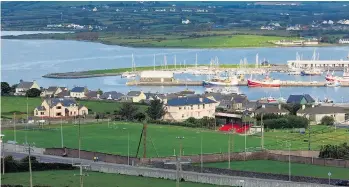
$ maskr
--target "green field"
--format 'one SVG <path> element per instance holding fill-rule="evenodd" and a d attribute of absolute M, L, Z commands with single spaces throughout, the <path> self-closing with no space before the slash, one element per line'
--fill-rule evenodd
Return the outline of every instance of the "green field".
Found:
<path fill-rule="evenodd" d="M 179 141 L 176 137 L 182 136 L 186 137 L 182 140 L 184 152 L 184 155 L 200 154 L 200 146 L 201 134 L 203 138 L 203 153 L 213 153 L 228 152 L 228 135 L 223 133 L 210 130 L 206 130 L 182 127 L 166 125 L 155 125 L 149 124 L 147 130 L 147 156 L 150 157 L 163 156 L 169 156 L 174 155 L 174 150 L 178 153 Z M 140 123 L 112 122 L 108 125 L 106 122 L 99 124 L 85 124 L 81 126 L 82 144 L 82 149 L 86 150 L 118 154 L 127 155 L 127 146 L 128 132 L 130 136 L 130 155 L 135 157 L 140 137 L 142 126 Z M 59 126 L 47 126 L 43 129 L 19 130 L 16 131 L 17 142 L 22 145 L 25 140 L 25 135 L 27 131 L 28 141 L 35 142 L 37 147 L 61 147 L 60 129 Z M 308 142 L 303 141 L 308 139 L 308 134 L 290 133 L 286 131 L 281 131 L 277 132 L 265 132 L 265 149 L 280 149 L 287 150 L 286 141 L 291 139 L 292 143 L 292 150 L 308 150 Z M 311 150 L 319 150 L 320 146 L 324 144 L 337 144 L 345 142 L 349 140 L 349 133 L 344 130 L 337 129 L 336 133 L 331 127 L 319 126 L 312 129 L 311 144 Z M 64 141 L 64 145 L 71 148 L 78 148 L 78 129 L 76 125 L 67 124 L 63 127 Z M 240 152 L 244 150 L 245 137 L 242 135 L 233 135 L 231 144 L 235 152 Z M 260 137 L 256 135 L 246 137 L 247 149 L 252 151 L 260 148 Z M 11 128 L 2 131 L 5 141 L 14 139 L 14 132 Z M 142 145 L 140 151 L 142 153 Z"/>
<path fill-rule="evenodd" d="M 16 97 L 2 96 L 1 99 L 1 116 L 4 117 L 11 118 L 13 117 L 13 113 L 16 113 L 16 118 L 26 118 L 27 104 L 27 98 L 25 97 Z M 122 104 L 118 102 L 98 101 L 77 101 L 80 103 L 86 106 L 87 106 L 87 108 L 92 110 L 92 113 L 97 112 L 108 112 L 113 113 L 114 111 L 119 109 L 121 105 Z M 33 116 L 33 111 L 36 107 L 41 105 L 43 99 L 38 97 L 36 98 L 28 98 L 28 106 L 29 116 Z M 143 105 L 138 105 L 140 108 L 140 110 L 145 110 L 147 106 Z"/>
<path fill-rule="evenodd" d="M 110 174 L 94 172 L 83 172 L 88 174 L 88 176 L 84 177 L 84 186 L 87 187 L 159 187 L 176 186 L 175 181 L 169 180 L 152 178 L 131 176 L 114 174 Z M 78 174 L 80 171 L 61 170 L 56 171 L 43 171 L 33 172 L 33 185 L 49 186 L 56 187 L 74 187 L 79 186 L 79 176 L 74 176 L 74 174 Z M 29 186 L 29 172 L 22 172 L 20 173 L 7 173 L 3 176 L 2 180 L 2 184 L 22 185 Z M 182 187 L 209 187 L 214 185 L 196 183 L 186 182 L 181 182 L 180 185 Z"/>
<path fill-rule="evenodd" d="M 207 32 L 189 33 L 185 35 L 181 35 L 171 34 L 172 35 L 156 34 L 128 35 L 123 33 L 117 33 L 99 32 L 97 37 L 90 41 L 111 45 L 117 45 L 135 47 L 153 47 L 176 48 L 234 48 L 257 47 L 268 47 L 277 46 L 273 42 L 280 40 L 294 40 L 298 37 L 270 36 L 258 35 L 258 32 L 250 35 L 234 34 L 234 31 L 222 31 L 220 32 Z M 6 39 L 46 39 L 69 40 L 79 40 L 76 33 L 56 33 L 54 34 L 38 34 L 14 36 L 5 36 Z M 200 37 L 191 37 L 190 34 L 195 34 Z"/>
<path fill-rule="evenodd" d="M 331 167 L 312 165 L 306 164 L 301 164 L 291 163 L 291 174 L 297 176 L 304 176 L 324 178 L 328 178 L 328 172 L 331 172 L 331 178 L 340 179 L 349 179 L 349 168 L 345 168 Z M 235 161 L 231 162 L 231 168 L 235 170 L 251 171 L 268 173 L 283 174 L 288 175 L 289 169 L 288 162 L 283 162 L 267 160 L 252 160 L 250 161 Z M 227 168 L 228 164 L 227 162 L 222 162 L 220 163 L 205 163 L 203 166 L 208 167 Z"/>

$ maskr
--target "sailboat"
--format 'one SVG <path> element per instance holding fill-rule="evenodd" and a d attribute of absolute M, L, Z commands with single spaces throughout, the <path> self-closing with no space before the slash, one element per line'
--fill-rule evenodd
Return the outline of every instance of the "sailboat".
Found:
<path fill-rule="evenodd" d="M 135 74 L 136 68 L 134 59 L 134 55 L 132 53 L 132 63 L 131 61 L 132 65 L 132 71 L 130 72 L 127 71 L 127 72 L 122 73 L 121 78 L 133 78 L 137 76 L 136 72 Z"/>

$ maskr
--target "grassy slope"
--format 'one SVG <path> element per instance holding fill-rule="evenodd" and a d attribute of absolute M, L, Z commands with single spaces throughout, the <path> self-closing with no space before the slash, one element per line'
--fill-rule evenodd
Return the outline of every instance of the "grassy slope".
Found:
<path fill-rule="evenodd" d="M 304 164 L 299 164 L 291 163 L 291 171 L 292 175 L 301 176 L 319 177 L 324 178 L 328 178 L 328 172 L 332 172 L 332 178 L 341 179 L 349 179 L 349 168 L 342 168 L 332 167 L 320 166 Z M 288 166 L 288 162 L 284 162 L 265 160 L 255 160 L 251 161 L 237 161 L 231 162 L 231 167 L 232 169 L 248 171 L 252 171 L 269 173 L 282 174 L 286 174 L 287 176 L 289 170 Z M 227 168 L 228 164 L 227 162 L 222 162 L 220 163 L 207 163 L 203 165 L 206 167 Z"/>
<path fill-rule="evenodd" d="M 94 172 L 87 172 L 88 176 L 84 177 L 84 186 L 87 187 L 152 187 L 156 187 L 175 186 L 175 181 L 169 180 L 141 177 L 122 175 L 110 174 Z M 80 171 L 69 171 L 60 170 L 56 171 L 47 171 L 33 172 L 33 185 L 48 185 L 54 187 L 72 187 L 79 186 L 79 177 L 73 175 L 78 173 Z M 19 184 L 29 186 L 28 172 L 22 172 L 20 173 L 7 173 L 2 180 L 2 184 Z M 186 182 L 182 182 L 180 187 L 208 187 L 214 185 Z"/>
<path fill-rule="evenodd" d="M 27 98 L 25 97 L 10 97 L 2 96 L 1 99 L 1 116 L 13 118 L 13 113 L 16 112 L 16 116 L 19 117 L 26 117 Z M 94 112 L 109 112 L 113 113 L 114 110 L 118 110 L 120 108 L 121 104 L 121 103 L 116 102 L 98 101 L 77 101 L 80 103 L 86 106 Z M 29 116 L 32 116 L 34 108 L 41 105 L 42 99 L 43 98 L 28 98 L 28 102 Z M 140 105 L 141 110 L 145 110 L 146 106 Z"/>
<path fill-rule="evenodd" d="M 183 145 L 185 155 L 200 153 L 200 146 L 201 132 L 203 136 L 203 153 L 209 153 L 228 152 L 228 135 L 219 132 L 204 130 L 203 132 L 199 129 L 172 126 L 156 125 L 148 125 L 148 132 L 147 153 L 148 157 L 156 157 L 156 150 L 160 156 L 168 156 L 174 154 L 174 148 L 178 153 L 179 141 L 175 138 L 179 136 L 184 136 Z M 142 128 L 142 124 L 138 123 L 111 122 L 108 129 L 107 123 L 99 124 L 86 124 L 81 127 L 82 139 L 82 149 L 87 150 L 127 155 L 127 131 L 130 135 L 130 155 L 135 156 Z M 307 150 L 308 143 L 302 140 L 307 139 L 308 135 L 301 135 L 297 133 L 279 132 L 265 132 L 265 148 L 270 149 L 288 149 L 285 145 L 285 140 L 292 140 L 292 150 Z M 321 126 L 312 130 L 313 134 L 311 141 L 312 150 L 318 150 L 322 144 L 338 144 L 349 140 L 349 135 L 344 129 L 337 129 L 337 132 L 329 131 L 328 127 Z M 32 130 L 28 131 L 28 140 L 36 143 L 37 147 L 61 147 L 60 130 L 59 126 L 48 126 L 41 130 Z M 64 126 L 63 130 L 65 147 L 78 148 L 77 136 L 78 132 L 77 126 L 69 124 Z M 244 151 L 244 136 L 238 135 L 234 135 L 232 142 L 234 151 Z M 253 148 L 260 147 L 260 138 L 257 136 L 247 136 L 247 148 Z M 22 144 L 25 139 L 25 130 L 16 130 L 17 141 Z M 5 136 L 5 141 L 13 139 L 14 131 L 10 129 L 2 132 Z M 327 130 L 322 133 L 321 129 Z"/>

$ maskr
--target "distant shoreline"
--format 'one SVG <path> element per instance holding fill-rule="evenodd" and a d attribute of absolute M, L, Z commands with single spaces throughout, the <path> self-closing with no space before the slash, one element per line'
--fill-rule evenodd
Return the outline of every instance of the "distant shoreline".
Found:
<path fill-rule="evenodd" d="M 186 36 L 182 36 L 184 38 L 177 38 L 181 36 L 171 36 L 167 39 L 161 39 L 153 38 L 149 35 L 141 36 L 149 38 L 137 38 L 127 37 L 127 35 L 119 36 L 117 37 L 108 33 L 93 33 L 98 35 L 98 37 L 86 39 L 80 38 L 78 37 L 78 33 L 66 32 L 68 33 L 54 33 L 14 35 L 9 35 L 1 36 L 2 39 L 37 40 L 58 40 L 79 41 L 96 43 L 100 43 L 106 45 L 112 45 L 125 47 L 142 48 L 159 48 L 176 49 L 180 48 L 185 49 L 210 49 L 249 48 L 262 48 L 266 47 L 273 48 L 305 47 L 319 47 L 342 46 L 347 46 L 349 45 L 331 44 L 324 43 L 317 45 L 291 45 L 287 46 L 274 44 L 273 41 L 284 39 L 289 39 L 289 37 L 270 36 L 254 35 L 227 35 L 205 36 L 194 38 Z"/>

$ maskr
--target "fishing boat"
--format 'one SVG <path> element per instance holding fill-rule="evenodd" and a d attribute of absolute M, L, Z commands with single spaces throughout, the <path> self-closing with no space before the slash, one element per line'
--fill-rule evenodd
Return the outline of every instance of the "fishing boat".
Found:
<path fill-rule="evenodd" d="M 341 84 L 337 81 L 333 81 L 335 82 L 330 82 L 326 83 L 326 86 L 329 87 L 339 87 L 340 85 Z"/>
<path fill-rule="evenodd" d="M 313 69 L 309 70 L 305 70 L 301 71 L 301 75 L 304 76 L 312 76 L 321 75 L 322 74 L 321 70 L 317 69 Z"/>
<path fill-rule="evenodd" d="M 271 78 L 268 75 L 264 78 L 266 79 L 260 80 L 252 79 L 252 75 L 250 79 L 248 79 L 248 86 L 251 87 L 280 87 L 280 80 L 276 80 Z"/>
<path fill-rule="evenodd" d="M 214 93 L 229 94 L 240 94 L 238 87 L 209 87 L 205 89 L 205 93 Z"/>
<path fill-rule="evenodd" d="M 235 86 L 239 84 L 238 78 L 235 76 L 231 76 L 233 77 L 228 77 L 224 78 L 220 77 L 216 77 L 212 79 L 207 81 L 203 81 L 204 86 L 205 85 L 216 86 Z"/>
<path fill-rule="evenodd" d="M 343 75 L 342 77 L 336 76 L 334 76 L 334 72 L 332 72 L 332 74 L 327 73 L 326 78 L 325 76 L 326 81 L 333 82 L 340 82 L 338 83 L 345 82 L 349 82 L 349 69 L 348 67 L 345 71 L 344 69 Z"/>
<path fill-rule="evenodd" d="M 270 97 L 263 97 L 258 101 L 264 101 L 265 102 L 272 103 L 277 101 L 278 100 L 273 97 L 269 96 Z"/>

